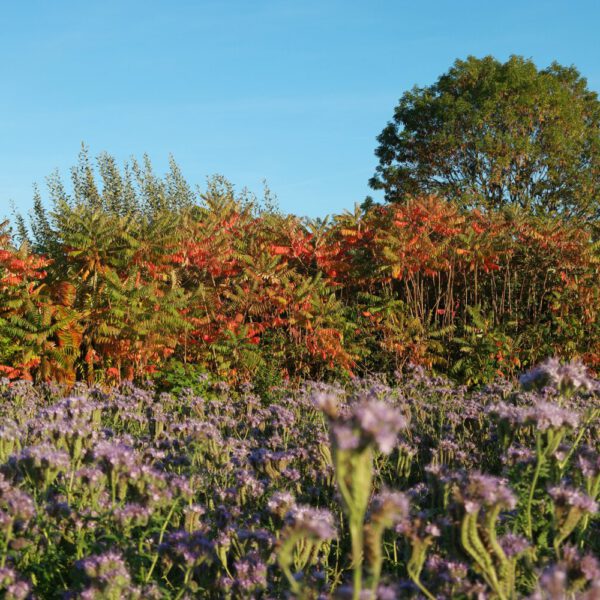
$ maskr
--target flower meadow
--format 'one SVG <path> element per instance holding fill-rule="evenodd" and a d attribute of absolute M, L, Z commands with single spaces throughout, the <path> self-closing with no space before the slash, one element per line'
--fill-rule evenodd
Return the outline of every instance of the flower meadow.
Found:
<path fill-rule="evenodd" d="M 167 392 L 151 382 L 136 386 L 127 382 L 111 389 L 77 384 L 68 389 L 57 385 L 3 380 L 0 385 L 0 587 L 6 599 L 43 598 L 287 598 L 315 599 L 471 598 L 592 599 L 600 597 L 600 522 L 597 515 L 600 490 L 600 384 L 579 364 L 549 360 L 523 375 L 518 385 L 501 380 L 475 391 L 411 366 L 389 378 L 356 379 L 347 384 L 306 383 L 256 392 L 249 383 L 235 388 L 205 376 Z"/>

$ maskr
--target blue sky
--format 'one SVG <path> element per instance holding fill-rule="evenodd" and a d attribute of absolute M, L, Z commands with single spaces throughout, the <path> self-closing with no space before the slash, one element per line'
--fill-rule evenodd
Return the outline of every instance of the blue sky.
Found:
<path fill-rule="evenodd" d="M 414 85 L 430 85 L 458 58 L 491 54 L 503 60 L 511 54 L 524 54 L 542 67 L 553 61 L 577 66 L 594 90 L 600 90 L 600 0 L 416 1 L 241 0 L 235 1 L 36 1 L 23 2 L 0 1 L 0 216 L 9 214 L 11 200 L 24 212 L 30 208 L 34 181 L 44 186 L 45 177 L 57 168 L 66 179 L 84 140 L 93 156 L 105 150 L 122 160 L 148 152 L 158 172 L 164 172 L 171 152 L 189 181 L 203 185 L 208 175 L 221 172 L 239 188 L 245 187 L 260 193 L 265 178 L 284 211 L 317 217 L 351 208 L 370 192 L 367 182 L 375 167 L 375 138 L 388 121 L 401 94 Z"/>

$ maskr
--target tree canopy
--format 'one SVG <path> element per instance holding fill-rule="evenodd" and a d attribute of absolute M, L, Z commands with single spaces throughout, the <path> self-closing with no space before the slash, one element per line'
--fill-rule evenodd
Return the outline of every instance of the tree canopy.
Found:
<path fill-rule="evenodd" d="M 600 216 L 600 105 L 597 94 L 588 89 L 587 82 L 574 67 L 565 67 L 556 63 L 539 71 L 532 61 L 514 55 L 504 64 L 489 55 L 481 59 L 471 56 L 464 60 L 459 60 L 431 86 L 414 88 L 403 95 L 395 109 L 393 118 L 378 137 L 377 155 L 380 162 L 370 183 L 373 188 L 385 190 L 386 201 L 397 202 L 412 194 L 437 193 L 469 207 L 498 208 L 507 205 L 515 205 L 536 213 L 553 213 L 596 222 Z"/>

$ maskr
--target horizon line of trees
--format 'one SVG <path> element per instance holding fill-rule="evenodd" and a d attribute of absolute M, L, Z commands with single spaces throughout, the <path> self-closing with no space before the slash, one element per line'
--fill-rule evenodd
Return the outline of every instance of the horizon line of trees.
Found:
<path fill-rule="evenodd" d="M 120 167 L 111 155 L 100 154 L 94 167 L 84 146 L 72 174 L 69 191 L 57 174 L 48 179 L 49 208 L 37 190 L 30 218 L 16 216 L 16 236 L 5 223 L 0 231 L 0 369 L 8 376 L 60 381 L 112 381 L 145 377 L 157 370 L 191 364 L 237 382 L 258 376 L 266 381 L 304 377 L 321 378 L 394 371 L 410 361 L 438 369 L 468 383 L 484 383 L 499 374 L 507 376 L 550 355 L 581 358 L 594 368 L 600 366 L 600 103 L 575 68 L 554 64 L 540 72 L 531 61 L 513 56 L 504 64 L 491 57 L 457 61 L 434 85 L 405 93 L 380 137 L 376 153 L 381 161 L 370 184 L 386 193 L 384 206 L 366 200 L 361 207 L 326 219 L 308 219 L 278 212 L 267 189 L 262 201 L 244 191 L 239 195 L 223 177 L 213 177 L 204 193 L 188 184 L 172 158 L 167 176 L 157 177 L 148 157 Z"/>
<path fill-rule="evenodd" d="M 0 368 L 7 377 L 72 382 L 78 379 L 91 383 L 143 378 L 174 365 L 194 365 L 232 381 L 340 377 L 395 370 L 410 362 L 427 365 L 468 383 L 481 383 L 501 374 L 508 376 L 550 355 L 581 358 L 594 368 L 600 366 L 600 244 L 579 221 L 534 214 L 516 206 L 487 210 L 469 209 L 430 194 L 408 199 L 404 202 L 364 207 L 322 221 L 287 215 L 247 194 L 236 195 L 228 181 L 216 176 L 201 197 L 191 190 L 174 162 L 165 178 L 156 177 L 148 160 L 130 172 L 118 168 L 112 156 L 99 156 L 97 174 L 85 151 L 73 171 L 72 195 L 57 177 L 49 182 L 50 209 L 37 196 L 30 220 L 19 219 L 20 246 L 4 227 L 0 241 Z"/>

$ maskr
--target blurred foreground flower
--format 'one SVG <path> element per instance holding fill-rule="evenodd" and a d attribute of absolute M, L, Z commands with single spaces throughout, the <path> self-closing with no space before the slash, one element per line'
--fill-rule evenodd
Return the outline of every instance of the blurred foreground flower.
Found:
<path fill-rule="evenodd" d="M 354 598 L 359 599 L 362 588 L 362 567 L 364 551 L 364 533 L 363 526 L 372 488 L 373 466 L 372 468 L 373 450 L 378 450 L 385 454 L 389 454 L 396 444 L 399 431 L 407 426 L 407 421 L 398 410 L 381 400 L 372 398 L 377 394 L 371 394 L 367 391 L 360 400 L 344 411 L 340 410 L 337 395 L 320 393 L 315 394 L 314 401 L 328 417 L 330 428 L 330 441 L 337 484 L 342 500 L 343 509 L 348 519 L 352 546 L 352 561 Z"/>
<path fill-rule="evenodd" d="M 587 368 L 579 361 L 561 364 L 559 360 L 555 358 L 550 358 L 538 365 L 520 377 L 520 383 L 525 390 L 541 390 L 546 387 L 550 387 L 565 395 L 570 395 L 578 391 L 599 391 L 598 382 L 589 376 Z"/>

